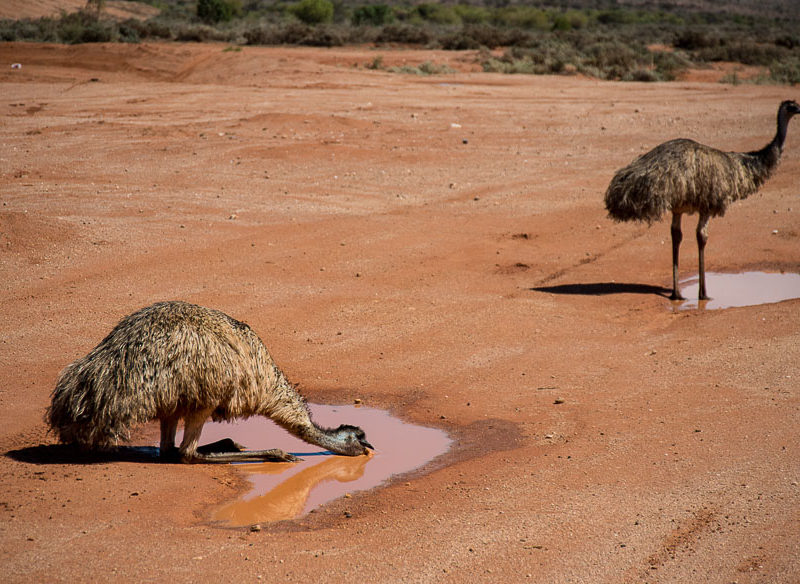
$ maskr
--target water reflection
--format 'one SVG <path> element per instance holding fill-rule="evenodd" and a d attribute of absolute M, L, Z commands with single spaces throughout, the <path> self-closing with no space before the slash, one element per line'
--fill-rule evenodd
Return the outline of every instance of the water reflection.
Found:
<path fill-rule="evenodd" d="M 369 489 L 379 485 L 393 475 L 411 471 L 447 451 L 452 441 L 444 431 L 407 423 L 382 410 L 353 406 L 331 406 L 310 404 L 313 417 L 318 424 L 331 427 L 344 423 L 360 426 L 376 449 L 370 456 L 348 457 L 333 455 L 293 437 L 268 419 L 256 417 L 231 423 L 208 423 L 203 427 L 202 444 L 228 437 L 250 449 L 280 448 L 304 458 L 300 463 L 248 463 L 236 465 L 253 486 L 241 499 L 224 506 L 214 513 L 213 519 L 235 526 L 294 518 L 347 493 Z"/>
<path fill-rule="evenodd" d="M 269 522 L 295 518 L 303 514 L 306 508 L 311 492 L 325 481 L 334 481 L 340 483 L 349 483 L 362 477 L 367 463 L 372 456 L 349 457 L 330 455 L 324 461 L 306 468 L 284 480 L 265 494 L 249 499 L 243 498 L 222 507 L 214 513 L 213 519 L 237 526 L 253 524 L 259 522 Z M 248 474 L 268 474 L 277 475 L 287 471 L 291 463 L 260 463 L 256 465 L 245 465 L 244 472 Z"/>

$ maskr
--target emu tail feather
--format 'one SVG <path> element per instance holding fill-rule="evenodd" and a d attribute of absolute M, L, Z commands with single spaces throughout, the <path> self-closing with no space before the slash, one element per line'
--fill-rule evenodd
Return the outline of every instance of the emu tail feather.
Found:
<path fill-rule="evenodd" d="M 99 371 L 92 359 L 84 358 L 69 365 L 62 373 L 52 394 L 51 404 L 46 413 L 46 421 L 62 443 L 76 444 L 85 449 L 110 449 L 129 438 L 131 429 L 136 424 L 147 420 L 148 415 L 138 416 L 136 412 L 128 411 L 114 396 L 116 386 L 113 373 Z"/>
<path fill-rule="evenodd" d="M 664 213 L 670 208 L 669 204 L 663 197 L 655 196 L 650 177 L 640 172 L 632 165 L 618 171 L 612 180 L 605 194 L 605 204 L 609 217 L 617 221 L 640 221 L 650 223 L 660 220 Z"/>

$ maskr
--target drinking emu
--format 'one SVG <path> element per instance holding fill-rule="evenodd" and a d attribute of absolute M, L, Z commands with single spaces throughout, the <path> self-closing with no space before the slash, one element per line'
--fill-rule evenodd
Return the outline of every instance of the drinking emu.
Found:
<path fill-rule="evenodd" d="M 322 428 L 313 421 L 304 399 L 278 368 L 262 342 L 249 326 L 219 311 L 179 301 L 155 303 L 126 317 L 89 354 L 66 367 L 56 384 L 46 416 L 48 423 L 63 443 L 76 443 L 86 449 L 108 449 L 127 439 L 134 425 L 158 419 L 161 426 L 161 457 L 174 453 L 176 428 L 180 419 L 184 419 L 184 436 L 178 451 L 182 462 L 230 462 L 246 460 L 269 460 L 294 461 L 298 458 L 279 449 L 238 452 L 198 452 L 198 443 L 203 425 L 209 417 L 217 421 L 260 415 L 268 417 L 299 438 L 338 454 L 353 456 L 367 454 L 371 446 L 360 428 L 346 424 L 334 429 Z"/>
<path fill-rule="evenodd" d="M 745 153 L 721 151 L 687 139 L 671 140 L 656 147 L 616 173 L 605 194 L 605 204 L 610 218 L 619 221 L 636 220 L 651 223 L 660 219 L 665 212 L 672 211 L 672 228 L 673 288 L 671 299 L 682 299 L 678 287 L 678 257 L 682 234 L 680 225 L 682 213 L 698 213 L 699 218 L 696 230 L 699 258 L 699 300 L 707 299 L 705 280 L 704 250 L 708 237 L 708 224 L 710 217 L 722 216 L 731 202 L 752 195 L 767 180 L 778 164 L 786 136 L 788 123 L 792 116 L 800 113 L 800 107 L 795 101 L 785 101 L 780 104 L 777 116 L 777 131 L 772 141 L 760 150 Z"/>

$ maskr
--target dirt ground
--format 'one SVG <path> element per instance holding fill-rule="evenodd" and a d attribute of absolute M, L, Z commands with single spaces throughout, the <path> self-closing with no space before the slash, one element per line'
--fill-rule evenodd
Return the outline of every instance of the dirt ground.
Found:
<path fill-rule="evenodd" d="M 665 296 L 671 283 L 669 225 L 613 224 L 605 215 L 601 197 L 615 170 L 659 142 L 682 135 L 728 150 L 756 150 L 772 139 L 779 100 L 799 97 L 795 88 L 681 81 L 663 84 L 612 83 L 577 77 L 505 76 L 475 72 L 474 54 L 404 50 L 251 48 L 181 44 L 59 46 L 0 43 L 0 323 L 0 569 L 4 582 L 159 581 L 730 583 L 797 582 L 800 577 L 800 444 L 798 440 L 800 300 L 725 310 L 675 311 Z M 220 309 L 251 324 L 311 402 L 351 404 L 356 399 L 409 421 L 446 430 L 456 442 L 448 455 L 378 488 L 335 501 L 300 519 L 262 526 L 262 531 L 224 528 L 210 522 L 212 510 L 236 498 L 247 486 L 236 468 L 109 461 L 90 464 L 44 454 L 54 442 L 42 419 L 59 370 L 91 349 L 125 313 L 163 299 L 182 299 Z M 712 271 L 800 270 L 800 121 L 794 120 L 780 168 L 759 194 L 734 205 L 725 217 L 712 220 L 706 263 Z M 384 65 L 448 64 L 459 73 L 424 77 L 368 69 L 379 55 Z M 693 218 L 684 222 L 683 275 L 697 272 Z M 148 425 L 137 432 L 134 444 L 155 444 L 157 429 Z"/>

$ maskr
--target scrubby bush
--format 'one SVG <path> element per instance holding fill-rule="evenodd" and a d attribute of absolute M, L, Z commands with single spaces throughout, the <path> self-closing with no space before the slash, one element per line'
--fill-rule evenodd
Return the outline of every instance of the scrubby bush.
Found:
<path fill-rule="evenodd" d="M 461 22 L 466 25 L 476 25 L 488 23 L 490 19 L 490 11 L 484 7 L 468 5 L 456 5 L 454 9 Z"/>
<path fill-rule="evenodd" d="M 625 81 L 653 82 L 662 80 L 656 71 L 649 69 L 635 69 L 624 74 L 621 80 Z"/>
<path fill-rule="evenodd" d="M 328 47 L 345 45 L 344 38 L 340 31 L 332 26 L 326 26 L 322 26 L 312 27 L 308 35 L 297 44 L 309 46 Z"/>
<path fill-rule="evenodd" d="M 793 34 L 786 34 L 782 35 L 775 39 L 774 43 L 776 46 L 780 46 L 790 50 L 800 48 L 800 36 Z"/>
<path fill-rule="evenodd" d="M 312 25 L 332 22 L 334 14 L 334 6 L 332 2 L 328 0 L 301 0 L 289 8 L 289 12 L 301 21 L 306 24 Z"/>
<path fill-rule="evenodd" d="M 446 25 L 451 25 L 460 24 L 461 20 L 453 5 L 438 4 L 424 3 L 419 5 L 415 9 L 415 13 L 421 20 L 435 24 Z"/>
<path fill-rule="evenodd" d="M 769 67 L 770 74 L 770 78 L 777 83 L 792 85 L 800 84 L 800 57 L 794 57 L 780 62 L 775 62 Z"/>
<path fill-rule="evenodd" d="M 113 22 L 102 22 L 93 11 L 85 10 L 80 10 L 75 12 L 62 15 L 57 27 L 57 34 L 60 41 L 69 44 L 100 42 L 109 42 L 117 40 L 117 30 Z"/>
<path fill-rule="evenodd" d="M 690 51 L 694 51 L 716 47 L 722 45 L 722 40 L 716 32 L 703 29 L 690 28 L 682 31 L 676 35 L 672 43 L 676 48 Z"/>
<path fill-rule="evenodd" d="M 458 30 L 444 36 L 440 40 L 441 47 L 447 50 L 463 50 L 476 49 L 482 47 L 493 48 L 515 46 L 527 46 L 531 39 L 531 33 L 518 29 L 506 29 L 486 24 L 476 25 L 465 26 Z"/>
<path fill-rule="evenodd" d="M 148 0 L 162 9 L 159 15 L 146 21 L 102 19 L 102 10 L 85 10 L 53 18 L 0 20 L 0 40 L 77 43 L 118 41 L 135 42 L 144 39 L 168 39 L 273 45 L 277 44 L 327 46 L 357 43 L 420 45 L 454 50 L 507 49 L 500 59 L 482 50 L 480 60 L 486 70 L 516 73 L 581 73 L 601 78 L 645 81 L 674 79 L 682 69 L 711 61 L 734 61 L 763 68 L 760 82 L 797 83 L 800 55 L 800 10 L 744 16 L 730 11 L 696 11 L 672 6 L 663 10 L 622 7 L 610 0 L 594 0 L 584 9 L 564 9 L 581 4 L 559 0 L 546 0 L 536 4 L 501 2 L 444 3 L 422 2 L 391 3 L 374 0 L 375 4 L 322 0 Z M 665 45 L 669 50 L 655 51 L 644 46 Z M 91 0 L 92 8 L 104 2 Z"/>
<path fill-rule="evenodd" d="M 364 25 L 382 26 L 393 22 L 395 17 L 392 9 L 387 4 L 376 4 L 361 6 L 354 10 L 351 20 L 353 24 L 357 26 Z"/>
<path fill-rule="evenodd" d="M 197 6 L 196 10 L 198 18 L 207 24 L 213 24 L 230 21 L 234 16 L 238 16 L 241 12 L 241 0 L 197 0 Z"/>
<path fill-rule="evenodd" d="M 653 65 L 661 80 L 668 81 L 676 79 L 679 73 L 692 65 L 691 61 L 681 52 L 656 51 L 652 55 Z"/>
<path fill-rule="evenodd" d="M 431 42 L 433 36 L 428 28 L 416 26 L 408 24 L 392 24 L 384 27 L 376 38 L 376 42 L 381 43 L 392 43 L 409 44 L 426 45 Z"/>
<path fill-rule="evenodd" d="M 622 79 L 627 73 L 636 69 L 638 65 L 636 52 L 629 45 L 614 41 L 596 43 L 587 48 L 584 63 L 587 67 L 593 67 L 603 72 L 603 76 L 610 79 Z"/>
<path fill-rule="evenodd" d="M 781 47 L 749 41 L 743 41 L 730 44 L 724 44 L 714 47 L 701 50 L 695 52 L 695 58 L 704 61 L 728 61 L 757 66 L 768 66 L 775 61 L 779 61 L 788 56 L 787 51 Z"/>
<path fill-rule="evenodd" d="M 512 6 L 499 9 L 495 12 L 494 19 L 495 23 L 503 26 L 530 29 L 539 29 L 543 30 L 551 28 L 551 24 L 545 12 L 536 8 L 525 6 Z"/>
<path fill-rule="evenodd" d="M 303 42 L 311 33 L 311 27 L 302 23 L 294 21 L 282 25 L 278 24 L 266 23 L 251 27 L 244 31 L 243 35 L 247 45 L 266 45 L 303 44 Z"/>
<path fill-rule="evenodd" d="M 179 27 L 174 31 L 175 39 L 180 42 L 199 42 L 222 41 L 226 41 L 230 40 L 227 34 L 211 26 L 203 24 L 190 24 Z"/>
<path fill-rule="evenodd" d="M 140 38 L 173 39 L 173 30 L 175 23 L 167 19 L 161 17 L 157 17 L 143 21 L 135 20 L 127 21 L 130 27 L 135 28 Z"/>
<path fill-rule="evenodd" d="M 389 69 L 390 72 L 399 73 L 419 75 L 427 76 L 427 75 L 450 74 L 455 72 L 454 70 L 446 65 L 438 65 L 428 61 L 427 61 L 417 66 L 410 66 L 406 65 L 399 67 L 393 67 Z"/>

